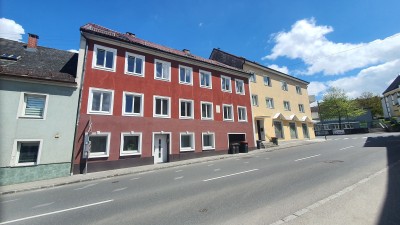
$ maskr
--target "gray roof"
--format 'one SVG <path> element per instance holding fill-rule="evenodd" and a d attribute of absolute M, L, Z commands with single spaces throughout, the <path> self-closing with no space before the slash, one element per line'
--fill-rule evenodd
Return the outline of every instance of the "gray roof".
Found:
<path fill-rule="evenodd" d="M 35 49 L 27 49 L 25 43 L 0 38 L 0 76 L 7 76 L 17 78 L 53 81 L 67 83 L 76 83 L 75 81 L 77 69 L 78 54 L 72 52 L 43 47 L 39 46 Z"/>
<path fill-rule="evenodd" d="M 397 76 L 397 77 L 389 86 L 383 93 L 383 95 L 386 94 L 386 93 L 396 89 L 400 87 L 400 75 Z"/>

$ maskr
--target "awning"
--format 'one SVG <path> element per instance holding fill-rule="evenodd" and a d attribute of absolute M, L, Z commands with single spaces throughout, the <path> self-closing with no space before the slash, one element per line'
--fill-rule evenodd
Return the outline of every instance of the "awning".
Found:
<path fill-rule="evenodd" d="M 297 116 L 293 114 L 293 115 L 290 116 L 286 119 L 289 120 L 296 121 L 300 121 L 298 117 Z"/>
<path fill-rule="evenodd" d="M 285 120 L 287 119 L 283 116 L 284 115 L 280 113 L 276 113 L 273 117 L 273 119 L 276 119 Z"/>

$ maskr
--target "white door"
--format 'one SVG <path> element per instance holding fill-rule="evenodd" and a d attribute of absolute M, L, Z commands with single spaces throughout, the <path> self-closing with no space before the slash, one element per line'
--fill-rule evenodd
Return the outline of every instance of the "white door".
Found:
<path fill-rule="evenodd" d="M 153 149 L 154 163 L 162 163 L 167 161 L 167 139 L 168 135 L 166 134 L 155 134 L 154 137 L 154 144 Z"/>

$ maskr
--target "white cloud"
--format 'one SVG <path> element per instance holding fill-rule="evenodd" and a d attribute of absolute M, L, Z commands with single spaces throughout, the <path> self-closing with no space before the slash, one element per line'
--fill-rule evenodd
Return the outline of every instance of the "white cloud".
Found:
<path fill-rule="evenodd" d="M 316 96 L 324 92 L 328 89 L 328 86 L 322 82 L 310 82 L 310 84 L 308 86 L 307 90 L 309 95 L 316 95 Z"/>
<path fill-rule="evenodd" d="M 13 20 L 8 19 L 4 18 L 0 18 L 0 37 L 3 38 L 11 40 L 20 41 L 22 41 L 22 35 L 26 33 L 25 32 L 22 26 L 18 24 Z"/>
<path fill-rule="evenodd" d="M 266 66 L 270 68 L 286 74 L 289 74 L 289 71 L 287 67 L 286 66 L 280 67 L 278 65 L 274 64 Z"/>
<path fill-rule="evenodd" d="M 203 25 L 203 23 L 201 22 L 197 25 L 200 27 L 204 26 Z"/>
<path fill-rule="evenodd" d="M 302 72 L 302 74 L 311 75 L 321 72 L 326 75 L 333 75 L 342 74 L 351 70 L 388 62 L 399 58 L 398 52 L 400 52 L 400 33 L 395 34 L 382 40 L 378 39 L 367 43 L 336 43 L 327 39 L 326 35 L 335 30 L 330 26 L 317 26 L 314 18 L 300 20 L 293 24 L 290 31 L 286 32 L 283 31 L 276 34 L 272 38 L 275 43 L 271 54 L 262 58 L 273 60 L 279 57 L 287 57 L 291 59 L 300 59 L 308 66 L 307 70 Z"/>
<path fill-rule="evenodd" d="M 79 51 L 74 49 L 71 49 L 67 51 L 70 51 L 68 52 L 79 53 Z"/>

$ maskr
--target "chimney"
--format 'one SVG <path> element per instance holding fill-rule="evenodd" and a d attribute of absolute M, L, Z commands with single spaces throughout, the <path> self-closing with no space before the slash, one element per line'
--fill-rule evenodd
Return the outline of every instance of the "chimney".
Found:
<path fill-rule="evenodd" d="M 190 54 L 190 50 L 186 49 L 183 49 L 182 51 L 187 54 L 189 55 Z"/>
<path fill-rule="evenodd" d="M 37 48 L 37 44 L 39 37 L 38 35 L 34 34 L 28 33 L 29 37 L 28 36 L 28 41 L 27 48 L 30 49 L 35 49 Z"/>
<path fill-rule="evenodd" d="M 126 34 L 132 36 L 132 37 L 136 37 L 136 35 L 130 32 L 126 32 Z"/>

